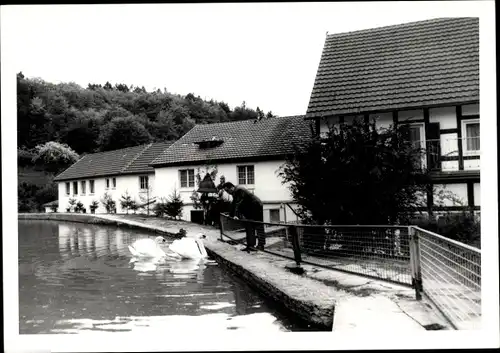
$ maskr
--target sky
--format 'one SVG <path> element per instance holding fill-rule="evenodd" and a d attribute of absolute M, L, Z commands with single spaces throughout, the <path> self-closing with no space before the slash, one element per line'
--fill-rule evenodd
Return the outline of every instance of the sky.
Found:
<path fill-rule="evenodd" d="M 165 88 L 170 92 L 184 95 L 191 92 L 203 98 L 226 102 L 233 108 L 245 101 L 247 106 L 273 112 L 281 116 L 305 114 L 325 40 L 326 33 L 338 33 L 447 16 L 473 16 L 481 7 L 478 2 L 427 2 L 407 3 L 402 2 L 336 3 L 268 3 L 224 4 L 72 5 L 10 6 L 2 8 L 2 33 L 8 27 L 7 35 L 15 37 L 15 70 L 29 77 L 39 77 L 50 82 L 75 82 L 86 88 L 89 83 L 122 83 L 144 86 L 148 90 Z"/>
<path fill-rule="evenodd" d="M 241 342 L 245 342 L 244 349 L 390 349 L 407 347 L 416 348 L 474 348 L 498 346 L 498 209 L 497 194 L 496 115 L 494 1 L 412 2 L 394 2 L 218 4 L 4 6 L 0 7 L 2 158 L 2 232 L 4 254 L 5 311 L 5 346 L 12 351 L 36 352 L 45 349 L 68 352 L 79 348 L 89 352 L 144 350 L 202 350 L 241 349 Z M 17 203 L 17 178 L 16 155 L 16 85 L 15 74 L 21 70 L 27 77 L 39 77 L 50 82 L 75 82 L 85 87 L 90 82 L 103 84 L 107 81 L 145 86 L 149 91 L 156 87 L 184 95 L 191 92 L 204 98 L 227 102 L 233 108 L 245 101 L 249 107 L 262 109 L 283 116 L 305 113 L 319 63 L 326 33 L 338 33 L 435 18 L 436 17 L 476 16 L 480 18 L 480 72 L 481 120 L 481 215 L 485 245 L 482 250 L 482 277 L 489 279 L 482 284 L 484 308 L 493 308 L 483 312 L 484 330 L 476 332 L 438 332 L 431 336 L 424 333 L 398 334 L 398 338 L 363 333 L 362 340 L 357 333 L 301 333 L 282 337 L 259 335 L 258 339 L 248 340 L 248 333 L 211 337 L 195 332 L 196 338 L 168 335 L 164 337 L 138 337 L 128 336 L 123 339 L 91 340 L 75 335 L 68 337 L 44 335 L 26 337 L 18 335 L 18 304 L 17 239 L 17 217 L 15 207 L 5 207 Z"/>

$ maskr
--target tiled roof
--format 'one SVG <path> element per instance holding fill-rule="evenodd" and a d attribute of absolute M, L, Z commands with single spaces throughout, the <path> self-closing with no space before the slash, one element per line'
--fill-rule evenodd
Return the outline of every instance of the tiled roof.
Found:
<path fill-rule="evenodd" d="M 48 202 L 42 205 L 42 206 L 47 207 L 54 206 L 58 206 L 58 200 L 53 200 L 55 201 Z"/>
<path fill-rule="evenodd" d="M 134 173 L 154 172 L 153 168 L 148 166 L 152 159 L 169 146 L 169 143 L 161 142 L 150 144 L 131 147 L 117 150 L 88 154 L 84 156 L 74 164 L 57 176 L 54 180 L 58 181 L 83 178 Z"/>
<path fill-rule="evenodd" d="M 294 145 L 301 145 L 311 137 L 310 123 L 304 120 L 304 116 L 291 116 L 287 117 L 278 117 L 260 120 L 261 121 L 247 120 L 232 122 L 197 125 L 151 163 L 156 167 L 163 165 L 226 160 L 250 158 L 268 158 L 287 155 L 294 152 Z M 196 142 L 211 140 L 224 140 L 224 142 L 216 147 L 202 148 Z"/>
<path fill-rule="evenodd" d="M 151 144 L 127 166 L 123 172 L 128 174 L 133 173 L 153 173 L 155 169 L 151 166 L 149 164 L 170 146 L 174 142 L 160 142 Z"/>
<path fill-rule="evenodd" d="M 424 106 L 451 104 L 479 101 L 479 18 L 441 18 L 436 19 L 346 33 L 334 34 L 327 36 L 306 115 L 307 118 L 331 115 L 394 109 L 414 108 Z"/>

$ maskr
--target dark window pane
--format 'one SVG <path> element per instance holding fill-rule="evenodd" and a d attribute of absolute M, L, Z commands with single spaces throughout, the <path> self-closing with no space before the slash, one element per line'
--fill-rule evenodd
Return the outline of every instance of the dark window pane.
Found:
<path fill-rule="evenodd" d="M 180 181 L 181 187 L 187 187 L 187 170 L 180 170 Z"/>
<path fill-rule="evenodd" d="M 479 123 L 471 123 L 466 125 L 467 150 L 470 151 L 475 151 L 480 150 L 480 130 Z"/>
<path fill-rule="evenodd" d="M 247 169 L 247 180 L 248 184 L 254 184 L 254 166 L 248 166 Z"/>
<path fill-rule="evenodd" d="M 194 169 L 190 169 L 189 171 L 188 169 L 189 183 L 189 187 L 194 187 L 195 185 Z"/>

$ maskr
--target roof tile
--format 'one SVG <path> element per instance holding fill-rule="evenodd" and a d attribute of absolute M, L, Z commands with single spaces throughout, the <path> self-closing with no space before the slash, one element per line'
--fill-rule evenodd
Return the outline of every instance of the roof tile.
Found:
<path fill-rule="evenodd" d="M 327 35 L 324 47 L 307 111 L 306 117 L 312 117 L 391 109 L 401 109 L 419 106 L 442 104 L 455 104 L 463 102 L 479 100 L 479 18 L 442 18 L 353 32 Z"/>
<path fill-rule="evenodd" d="M 171 142 L 160 142 L 150 144 L 131 147 L 117 150 L 88 154 L 84 156 L 71 166 L 53 179 L 59 181 L 82 178 L 106 176 L 107 175 L 115 175 L 135 173 L 144 173 L 155 171 L 149 164 L 154 158 L 171 144 Z"/>
<path fill-rule="evenodd" d="M 261 158 L 282 156 L 295 152 L 294 146 L 301 145 L 311 137 L 310 123 L 304 120 L 304 116 L 291 116 L 287 117 L 278 117 L 260 120 L 248 120 L 233 122 L 197 125 L 151 163 L 156 167 L 163 165 L 228 160 L 228 159 Z M 224 141 L 220 146 L 209 148 L 200 148 L 196 143 L 205 140 L 210 140 L 213 138 L 220 139 Z"/>

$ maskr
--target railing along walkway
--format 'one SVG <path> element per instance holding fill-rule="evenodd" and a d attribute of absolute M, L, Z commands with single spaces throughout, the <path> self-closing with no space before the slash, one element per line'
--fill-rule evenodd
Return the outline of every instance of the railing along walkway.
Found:
<path fill-rule="evenodd" d="M 421 299 L 422 293 L 440 310 L 454 328 L 476 328 L 481 316 L 480 280 L 481 276 L 480 259 L 480 250 L 413 226 L 348 225 L 330 226 L 259 222 L 248 220 L 236 220 L 221 213 L 221 240 L 234 242 L 246 245 L 246 232 L 254 232 L 256 239 L 265 239 L 265 245 L 262 251 L 293 260 L 299 265 L 303 263 L 384 280 L 414 287 L 417 298 Z"/>

